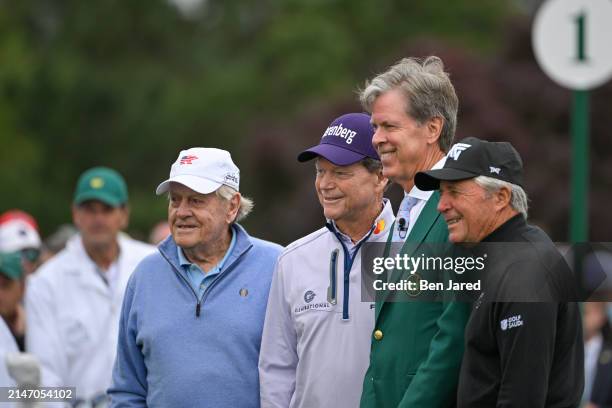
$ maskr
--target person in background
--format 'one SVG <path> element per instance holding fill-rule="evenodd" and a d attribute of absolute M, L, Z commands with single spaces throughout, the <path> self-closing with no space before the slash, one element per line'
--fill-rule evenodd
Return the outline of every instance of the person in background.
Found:
<path fill-rule="evenodd" d="M 167 237 L 171 234 L 170 228 L 168 222 L 165 220 L 156 223 L 152 229 L 149 236 L 149 243 L 153 245 L 157 245 L 161 242 Z"/>
<path fill-rule="evenodd" d="M 71 224 L 62 224 L 50 235 L 45 238 L 43 242 L 41 256 L 41 261 L 45 262 L 65 248 L 66 244 L 72 237 L 78 233 L 78 230 Z"/>
<path fill-rule="evenodd" d="M 127 287 L 121 314 L 117 356 L 110 390 L 111 407 L 145 407 L 259 408 L 259 380 L 257 367 L 266 305 L 274 265 L 282 247 L 250 236 L 238 222 L 249 214 L 254 203 L 239 193 L 240 173 L 227 151 L 213 148 L 191 148 L 180 153 L 170 170 L 170 177 L 157 187 L 156 193 L 168 196 L 168 219 L 172 234 L 158 246 L 158 252 L 144 259 L 138 266 Z"/>
<path fill-rule="evenodd" d="M 586 403 L 588 408 L 602 408 L 612 406 L 612 335 L 610 323 L 607 316 L 606 310 L 607 306 L 606 302 L 585 302 L 583 308 L 583 316 L 585 359 L 585 387 L 583 397 L 583 403 Z"/>
<path fill-rule="evenodd" d="M 0 215 L 0 252 L 17 254 L 21 259 L 21 266 L 19 275 L 15 273 L 16 269 L 9 269 L 12 273 L 0 272 L 0 314 L 13 335 L 20 351 L 25 351 L 26 318 L 23 301 L 26 277 L 35 271 L 42 262 L 41 257 L 41 241 L 36 220 L 29 214 L 21 210 L 9 210 Z"/>
<path fill-rule="evenodd" d="M 20 210 L 9 210 L 0 215 L 0 251 L 7 253 L 14 252 L 19 252 L 22 257 L 24 271 L 26 276 L 33 272 L 42 264 L 40 257 L 41 251 L 41 240 L 36 220 L 29 214 Z"/>
<path fill-rule="evenodd" d="M 42 386 L 75 386 L 77 399 L 93 403 L 106 399 L 105 392 L 110 384 L 115 353 L 120 309 L 128 279 L 136 266 L 144 257 L 155 251 L 155 247 L 134 240 L 122 232 L 129 224 L 128 190 L 123 177 L 115 170 L 105 167 L 95 167 L 84 172 L 77 181 L 72 207 L 72 219 L 79 232 L 69 240 L 65 248 L 44 264 L 30 279 L 27 286 L 25 303 L 27 316 L 26 339 L 26 350 L 36 356 L 42 364 Z"/>
<path fill-rule="evenodd" d="M 13 328 L 16 310 L 23 292 L 23 268 L 20 255 L 17 253 L 8 253 L 0 252 L 0 357 L 0 387 L 14 386 L 14 380 L 9 376 L 5 362 L 5 357 L 7 353 L 15 353 L 23 350 L 23 337 L 16 336 Z"/>
<path fill-rule="evenodd" d="M 23 262 L 19 253 L 2 253 L 0 260 L 0 316 L 10 331 L 14 338 L 19 350 L 24 352 L 25 346 L 25 312 L 22 303 L 24 291 L 25 281 Z"/>
<path fill-rule="evenodd" d="M 3 319 L 0 319 L 0 387 L 13 387 L 16 385 L 14 379 L 9 374 L 6 364 L 6 355 L 12 353 L 16 353 L 19 351 L 17 345 L 13 336 Z M 1 254 L 0 258 L 2 258 Z"/>

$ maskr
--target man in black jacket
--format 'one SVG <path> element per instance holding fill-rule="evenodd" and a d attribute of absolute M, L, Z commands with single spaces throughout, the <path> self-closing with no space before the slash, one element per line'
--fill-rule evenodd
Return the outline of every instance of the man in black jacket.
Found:
<path fill-rule="evenodd" d="M 440 189 L 441 196 L 438 208 L 445 218 L 449 229 L 449 239 L 455 243 L 482 243 L 470 249 L 488 255 L 483 277 L 485 282 L 480 295 L 475 302 L 466 329 L 465 349 L 458 387 L 458 407 L 576 407 L 580 402 L 584 380 L 584 358 L 580 314 L 577 304 L 569 301 L 576 300 L 572 287 L 573 275 L 549 238 L 541 229 L 527 224 L 527 197 L 522 187 L 523 181 L 522 160 L 510 143 L 494 143 L 468 137 L 451 148 L 444 168 L 418 173 L 415 178 L 416 186 L 422 190 Z"/>

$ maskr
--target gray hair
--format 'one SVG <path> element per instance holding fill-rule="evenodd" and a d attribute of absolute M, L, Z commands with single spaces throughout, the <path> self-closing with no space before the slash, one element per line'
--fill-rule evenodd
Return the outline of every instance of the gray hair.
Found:
<path fill-rule="evenodd" d="M 441 150 L 446 153 L 451 145 L 455 134 L 458 108 L 458 99 L 448 73 L 444 72 L 444 65 L 441 59 L 435 56 L 429 56 L 423 60 L 416 58 L 404 58 L 386 71 L 365 84 L 365 88 L 361 91 L 359 96 L 362 106 L 367 112 L 371 113 L 373 103 L 380 95 L 394 89 L 399 88 L 405 95 L 407 109 L 406 113 L 421 125 L 431 118 L 438 117 L 443 118 L 444 122 L 438 143 Z"/>
<path fill-rule="evenodd" d="M 235 221 L 236 222 L 243 220 L 252 210 L 254 206 L 254 203 L 252 199 L 245 197 L 241 195 L 240 200 L 238 212 Z M 225 200 L 229 201 L 238 191 L 226 185 L 221 185 L 215 192 L 218 197 Z"/>
<path fill-rule="evenodd" d="M 478 176 L 473 180 L 489 194 L 499 191 L 501 188 L 506 187 L 511 191 L 511 196 L 510 205 L 513 209 L 522 214 L 525 219 L 527 219 L 528 207 L 528 198 L 523 188 L 517 185 L 501 180 L 485 176 Z"/>

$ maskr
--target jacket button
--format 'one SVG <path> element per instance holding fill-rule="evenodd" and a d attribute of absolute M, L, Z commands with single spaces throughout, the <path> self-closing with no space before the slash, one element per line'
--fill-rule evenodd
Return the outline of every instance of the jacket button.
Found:
<path fill-rule="evenodd" d="M 382 339 L 383 337 L 383 332 L 380 330 L 376 330 L 374 333 L 374 339 L 378 341 Z"/>

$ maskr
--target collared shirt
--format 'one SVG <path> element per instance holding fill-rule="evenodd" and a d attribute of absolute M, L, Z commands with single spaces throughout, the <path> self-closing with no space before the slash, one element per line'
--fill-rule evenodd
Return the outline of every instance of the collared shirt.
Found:
<path fill-rule="evenodd" d="M 182 249 L 177 246 L 178 259 L 182 269 L 194 290 L 198 293 L 198 299 L 201 299 L 206 288 L 222 270 L 223 267 L 227 259 L 233 250 L 236 240 L 236 233 L 232 228 L 232 236 L 230 244 L 223 258 L 212 268 L 206 273 L 196 264 L 190 262 L 184 254 Z"/>
<path fill-rule="evenodd" d="M 332 228 L 324 227 L 290 244 L 278 258 L 271 287 L 262 338 L 259 364 L 261 407 L 305 408 L 316 407 L 354 408 L 359 406 L 364 375 L 367 370 L 375 319 L 374 302 L 362 301 L 362 294 L 361 249 L 355 255 L 347 280 L 343 279 L 346 256 L 340 255 L 337 264 L 337 288 L 333 291 L 330 256 L 335 250 L 344 253 L 333 225 L 328 224 Z M 376 226 L 369 236 L 368 242 L 377 242 L 383 245 L 394 221 L 393 210 L 387 200 L 385 206 L 375 220 Z M 347 321 L 343 318 L 345 308 L 350 317 Z"/>
<path fill-rule="evenodd" d="M 350 237 L 342 232 L 338 227 L 334 220 L 328 219 L 328 220 L 333 226 L 342 242 L 346 247 L 350 253 L 351 257 L 354 257 L 355 253 L 361 242 L 367 239 L 370 232 L 369 229 L 360 240 L 354 243 Z M 382 206 L 383 210 L 389 200 L 387 198 L 383 198 Z M 377 223 L 373 224 L 373 228 L 376 228 L 376 224 Z"/>
<path fill-rule="evenodd" d="M 119 268 L 119 255 L 116 260 L 111 263 L 108 269 L 104 270 L 94 263 L 94 267 L 96 271 L 105 284 L 110 289 L 111 293 L 115 293 L 119 284 L 120 273 Z"/>
<path fill-rule="evenodd" d="M 481 241 L 506 244 L 487 245 L 486 279 L 482 293 L 484 301 L 474 306 L 465 329 L 465 351 L 460 371 L 457 395 L 457 407 L 515 406 L 520 407 L 579 407 L 584 385 L 584 352 L 581 331 L 581 319 L 578 304 L 574 302 L 557 302 L 557 299 L 570 299 L 576 296 L 573 292 L 573 275 L 554 244 L 541 229 L 529 225 L 521 214 L 516 214 Z M 535 301 L 499 301 L 519 297 Z M 515 323 L 512 327 L 508 324 L 511 317 Z"/>
<path fill-rule="evenodd" d="M 409 236 L 409 235 L 420 214 L 425 206 L 427 202 L 433 193 L 433 191 L 426 191 L 420 190 L 415 184 L 408 194 L 405 191 L 405 196 L 413 197 L 419 200 L 417 204 L 414 205 L 411 210 L 410 213 L 407 232 L 405 237 Z M 446 161 L 447 156 L 445 156 L 437 162 L 431 169 L 431 170 L 444 168 L 443 167 Z"/>

